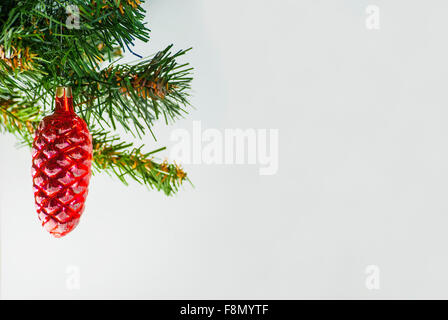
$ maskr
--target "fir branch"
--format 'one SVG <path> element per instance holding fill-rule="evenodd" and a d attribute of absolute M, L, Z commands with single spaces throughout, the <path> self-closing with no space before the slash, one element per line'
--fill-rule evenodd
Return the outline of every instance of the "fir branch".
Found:
<path fill-rule="evenodd" d="M 187 113 L 185 107 L 189 105 L 187 99 L 191 81 L 191 72 L 192 68 L 188 68 L 188 64 L 178 64 L 176 59 L 189 50 L 181 50 L 174 54 L 170 53 L 171 45 L 164 50 L 156 54 L 153 58 L 145 60 L 135 65 L 111 65 L 93 77 L 89 77 L 74 85 L 75 96 L 84 97 L 84 101 L 75 101 L 76 105 L 81 106 L 80 112 L 89 120 L 92 116 L 107 127 L 116 128 L 116 122 L 120 123 L 122 127 L 131 132 L 135 129 L 138 135 L 144 134 L 146 129 L 150 129 L 154 122 L 162 115 L 167 124 Z"/>
<path fill-rule="evenodd" d="M 183 182 L 188 179 L 186 174 L 181 167 L 176 164 L 170 164 L 166 161 L 159 163 L 154 160 L 153 155 L 158 152 L 166 149 L 162 148 L 146 153 L 142 151 L 143 145 L 137 148 L 131 143 L 127 143 L 120 140 L 119 136 L 111 136 L 110 133 L 106 133 L 99 131 L 92 132 L 94 148 L 94 167 L 99 171 L 105 171 L 110 174 L 112 173 L 118 177 L 123 183 L 127 184 L 126 176 L 146 186 L 159 190 L 163 190 L 166 195 L 170 195 L 178 191 L 178 189 Z"/>
<path fill-rule="evenodd" d="M 20 139 L 20 144 L 30 146 L 32 145 L 34 131 L 35 131 L 39 122 L 40 115 L 39 108 L 25 102 L 20 103 L 19 96 L 8 95 L 0 94 L 0 131 L 8 132 L 13 134 Z"/>

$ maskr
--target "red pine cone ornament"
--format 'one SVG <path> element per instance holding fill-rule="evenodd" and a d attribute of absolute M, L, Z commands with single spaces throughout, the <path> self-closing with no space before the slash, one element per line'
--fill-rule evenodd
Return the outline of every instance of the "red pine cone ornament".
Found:
<path fill-rule="evenodd" d="M 32 171 L 35 201 L 38 215 L 43 227 L 55 237 L 59 238 L 71 232 L 78 224 L 83 212 L 88 191 L 88 186 L 91 174 L 92 148 L 92 139 L 86 124 L 82 119 L 75 114 L 73 107 L 73 99 L 70 87 L 57 87 L 56 94 L 55 112 L 41 121 L 35 135 L 33 146 L 33 160 Z"/>

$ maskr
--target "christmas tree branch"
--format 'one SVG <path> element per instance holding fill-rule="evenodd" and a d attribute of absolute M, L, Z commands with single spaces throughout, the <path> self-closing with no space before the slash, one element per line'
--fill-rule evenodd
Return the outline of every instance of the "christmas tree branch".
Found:
<path fill-rule="evenodd" d="M 176 192 L 182 183 L 188 179 L 186 174 L 181 167 L 176 164 L 170 164 L 165 161 L 161 163 L 157 162 L 152 158 L 154 154 L 165 149 L 164 147 L 147 153 L 142 152 L 143 145 L 137 148 L 131 143 L 122 142 L 118 136 L 112 136 L 108 133 L 97 131 L 93 131 L 94 155 L 94 167 L 99 171 L 104 171 L 112 173 L 120 179 L 123 183 L 127 184 L 126 176 L 138 182 L 146 185 L 151 188 L 164 191 L 166 195 L 170 195 Z"/>
<path fill-rule="evenodd" d="M 20 139 L 20 144 L 30 146 L 32 145 L 34 131 L 37 127 L 40 116 L 39 108 L 24 101 L 20 101 L 20 96 L 16 95 L 6 94 L 0 91 L 0 131 L 3 131 L 11 133 L 15 135 Z"/>
<path fill-rule="evenodd" d="M 93 117 L 99 122 L 108 127 L 116 128 L 116 122 L 120 123 L 125 130 L 133 132 L 134 128 L 138 135 L 144 134 L 146 129 L 150 129 L 154 122 L 162 115 L 166 123 L 175 119 L 187 113 L 185 109 L 188 104 L 187 99 L 191 81 L 191 68 L 188 68 L 188 64 L 178 64 L 175 60 L 189 50 L 181 50 L 174 54 L 170 52 L 172 45 L 157 54 L 152 58 L 145 60 L 135 65 L 111 65 L 94 76 L 82 80 L 78 85 L 74 84 L 75 96 L 83 97 L 85 101 L 75 101 L 76 105 L 80 107 L 80 111 L 87 120 Z"/>
<path fill-rule="evenodd" d="M 34 132 L 43 116 L 51 113 L 54 105 L 55 88 L 61 85 L 72 86 L 76 112 L 85 120 L 89 128 L 99 128 L 92 131 L 94 146 L 94 166 L 97 171 L 103 171 L 116 176 L 125 183 L 130 178 L 157 190 L 162 190 L 168 195 L 175 193 L 183 181 L 188 180 L 184 171 L 175 164 L 155 161 L 152 156 L 163 148 L 145 154 L 142 148 L 123 141 L 111 132 L 120 126 L 133 135 L 140 137 L 149 132 L 154 136 L 152 128 L 156 120 L 163 119 L 167 124 L 186 114 L 192 78 L 189 64 L 178 62 L 188 50 L 172 51 L 172 45 L 151 57 L 132 64 L 119 64 L 119 59 L 125 51 L 135 53 L 131 49 L 135 40 L 148 41 L 150 31 L 144 22 L 145 12 L 141 5 L 143 1 L 133 0 L 32 0 L 24 1 L 2 0 L 0 7 L 0 131 L 15 134 L 21 144 L 31 146 Z M 72 21 L 79 24 L 70 27 Z"/>

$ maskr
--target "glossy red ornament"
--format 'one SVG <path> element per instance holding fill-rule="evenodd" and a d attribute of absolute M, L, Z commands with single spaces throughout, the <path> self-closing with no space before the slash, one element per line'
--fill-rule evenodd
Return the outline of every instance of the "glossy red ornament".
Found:
<path fill-rule="evenodd" d="M 86 124 L 81 118 L 76 115 L 73 109 L 73 99 L 70 87 L 58 87 L 56 93 L 55 112 L 41 121 L 35 135 L 33 146 L 33 158 L 32 171 L 35 201 L 38 215 L 43 227 L 55 237 L 61 237 L 72 231 L 78 224 L 83 212 L 88 191 L 88 186 L 91 174 L 92 148 L 92 139 Z"/>

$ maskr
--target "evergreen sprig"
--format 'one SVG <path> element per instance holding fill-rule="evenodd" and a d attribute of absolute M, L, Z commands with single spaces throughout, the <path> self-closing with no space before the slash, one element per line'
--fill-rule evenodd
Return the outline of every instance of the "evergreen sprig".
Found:
<path fill-rule="evenodd" d="M 100 171 L 105 171 L 118 177 L 123 183 L 127 184 L 126 177 L 129 177 L 152 188 L 164 191 L 167 196 L 177 191 L 179 187 L 184 181 L 188 179 L 186 174 L 180 166 L 175 163 L 170 165 L 166 160 L 161 163 L 154 160 L 153 155 L 165 149 L 165 147 L 146 153 L 142 152 L 143 146 L 136 147 L 131 143 L 121 141 L 119 137 L 102 131 L 93 131 L 94 155 L 94 168 Z"/>
<path fill-rule="evenodd" d="M 90 97 L 83 101 L 76 99 L 75 104 L 82 107 L 80 109 L 86 119 L 94 118 L 101 126 L 116 128 L 116 122 L 131 133 L 144 134 L 147 128 L 151 128 L 154 122 L 162 115 L 166 123 L 176 119 L 186 113 L 185 107 L 189 105 L 187 100 L 191 79 L 190 73 L 192 69 L 186 64 L 179 65 L 175 60 L 189 50 L 181 50 L 174 54 L 170 53 L 171 45 L 164 50 L 158 53 L 152 59 L 146 59 L 135 65 L 121 64 L 112 64 L 93 76 L 89 76 L 74 85 L 74 97 Z"/>
<path fill-rule="evenodd" d="M 38 107 L 29 102 L 21 100 L 19 94 L 10 93 L 5 91 L 0 88 L 0 131 L 12 133 L 18 137 L 20 144 L 31 147 L 33 139 L 34 132 L 37 127 L 40 117 L 40 112 Z"/>
<path fill-rule="evenodd" d="M 192 79 L 191 70 L 187 63 L 178 63 L 179 58 L 189 50 L 172 51 L 172 45 L 150 57 L 133 64 L 119 64 L 123 51 L 130 51 L 136 39 L 147 42 L 150 31 L 144 23 L 145 12 L 139 0 L 74 0 L 70 1 L 54 0 L 2 0 L 0 7 L 0 130 L 17 136 L 21 144 L 30 146 L 39 121 L 53 110 L 55 88 L 61 85 L 72 86 L 75 110 L 87 123 L 92 132 L 94 144 L 94 167 L 96 171 L 104 171 L 117 177 L 126 184 L 129 178 L 158 190 L 162 190 L 168 195 L 176 192 L 183 181 L 188 180 L 184 171 L 178 165 L 155 161 L 152 156 L 165 148 L 160 148 L 151 152 L 144 152 L 143 148 L 121 140 L 113 131 L 120 127 L 140 138 L 148 132 L 154 136 L 152 129 L 154 122 L 162 118 L 167 124 L 186 114 L 189 106 L 188 98 Z M 67 18 L 74 18 L 67 13 L 67 5 L 74 5 L 79 12 L 79 28 L 67 28 Z"/>

